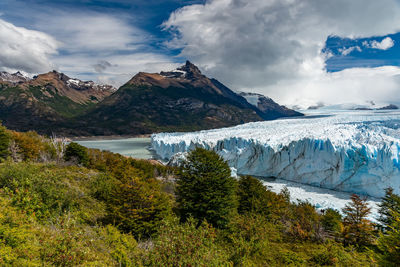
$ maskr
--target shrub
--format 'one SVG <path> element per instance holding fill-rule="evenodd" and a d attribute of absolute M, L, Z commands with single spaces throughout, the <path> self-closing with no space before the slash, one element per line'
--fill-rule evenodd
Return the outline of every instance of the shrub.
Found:
<path fill-rule="evenodd" d="M 186 161 L 184 162 L 182 170 L 178 174 L 176 194 L 179 213 L 183 221 L 192 216 L 200 222 L 206 220 L 214 226 L 221 228 L 226 227 L 236 210 L 237 203 L 235 197 L 235 181 L 230 175 L 231 173 L 228 165 L 216 152 L 205 150 L 200 147 L 189 153 Z"/>
<path fill-rule="evenodd" d="M 337 236 L 341 233 L 343 229 L 342 218 L 341 214 L 336 210 L 332 209 L 328 208 L 330 209 L 325 210 L 322 216 L 321 221 L 324 230 L 332 236 Z"/>
<path fill-rule="evenodd" d="M 0 266 L 39 266 L 40 262 L 38 255 L 38 240 L 36 236 L 37 227 L 34 221 L 22 212 L 11 206 L 10 201 L 0 195 Z"/>
<path fill-rule="evenodd" d="M 104 210 L 103 205 L 90 196 L 89 186 L 92 180 L 96 178 L 96 174 L 84 169 L 76 167 L 61 167 L 50 165 L 27 163 L 12 163 L 8 162 L 0 166 L 0 186 L 7 194 L 11 200 L 13 205 L 22 209 L 28 214 L 34 214 L 38 219 L 45 220 L 50 220 L 67 212 L 74 213 L 80 221 L 93 222 L 103 216 Z"/>
<path fill-rule="evenodd" d="M 6 159 L 10 154 L 9 148 L 10 144 L 11 138 L 10 134 L 5 127 L 0 125 L 0 159 Z"/>
<path fill-rule="evenodd" d="M 74 142 L 70 142 L 66 147 L 64 159 L 67 161 L 75 161 L 79 164 L 80 164 L 84 166 L 88 166 L 89 162 L 89 157 L 87 148 Z"/>
<path fill-rule="evenodd" d="M 289 234 L 293 237 L 300 240 L 307 240 L 320 241 L 322 238 L 322 229 L 320 220 L 320 216 L 317 212 L 314 206 L 308 202 L 301 202 L 296 205 L 292 205 L 292 219 L 290 225 Z"/>
<path fill-rule="evenodd" d="M 44 147 L 42 140 L 42 137 L 37 134 L 36 132 L 30 131 L 25 133 L 13 132 L 13 139 L 18 148 L 18 152 L 22 157 L 23 160 L 28 161 L 33 161 L 39 159 L 40 153 L 40 152 L 45 150 Z"/>
<path fill-rule="evenodd" d="M 105 202 L 107 214 L 104 222 L 113 224 L 125 232 L 129 232 L 138 237 L 148 237 L 155 233 L 162 221 L 171 211 L 171 200 L 169 196 L 161 190 L 160 182 L 154 179 L 143 179 L 138 177 L 126 178 L 119 180 L 115 178 L 103 175 L 98 177 L 94 184 L 93 194 L 97 199 Z"/>
<path fill-rule="evenodd" d="M 245 213 L 257 213 L 267 215 L 270 213 L 271 206 L 275 193 L 271 192 L 257 179 L 250 176 L 244 176 L 240 178 L 238 184 L 238 189 L 237 193 L 238 197 L 238 212 L 242 214 Z"/>
<path fill-rule="evenodd" d="M 236 266 L 266 266 L 270 265 L 272 259 L 270 254 L 271 246 L 271 242 L 277 242 L 281 241 L 280 231 L 281 229 L 279 225 L 269 222 L 263 215 L 257 214 L 248 214 L 235 216 L 231 223 L 229 230 L 225 230 L 225 238 L 230 254 L 230 259 L 234 264 Z"/>
<path fill-rule="evenodd" d="M 188 218 L 187 222 L 182 224 L 176 219 L 173 218 L 166 221 L 160 230 L 160 235 L 154 242 L 154 248 L 148 253 L 148 257 L 145 263 L 149 266 L 233 266 L 228 260 L 228 255 L 220 245 L 216 242 L 217 230 L 204 221 L 198 228 L 197 223 L 193 218 Z"/>

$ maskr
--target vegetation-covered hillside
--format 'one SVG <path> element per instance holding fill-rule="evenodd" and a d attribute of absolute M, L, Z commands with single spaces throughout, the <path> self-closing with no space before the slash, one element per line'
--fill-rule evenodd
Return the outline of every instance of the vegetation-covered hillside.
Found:
<path fill-rule="evenodd" d="M 365 219 L 368 209 L 363 199 L 356 195 L 344 211 L 344 216 L 333 210 L 328 210 L 321 214 L 309 203 L 291 203 L 287 191 L 276 194 L 265 188 L 259 180 L 248 176 L 242 177 L 238 180 L 231 178 L 227 164 L 214 152 L 198 149 L 191 153 L 182 167 L 175 169 L 148 161 L 131 159 L 113 153 L 87 149 L 75 143 L 65 144 L 57 140 L 45 138 L 33 132 L 19 133 L 0 127 L 0 266 L 343 266 L 399 266 L 400 198 L 388 189 L 381 208 L 383 230 L 378 230 L 375 225 Z"/>
<path fill-rule="evenodd" d="M 98 85 L 91 81 L 83 81 L 69 77 L 64 74 L 55 71 L 35 76 L 32 80 L 17 73 L 11 74 L 4 72 L 0 72 L 0 118 L 5 126 L 11 129 L 21 131 L 35 130 L 42 134 L 52 135 L 53 133 L 65 136 L 124 135 L 150 134 L 155 132 L 168 131 L 191 131 L 231 126 L 249 122 L 274 119 L 282 117 L 298 116 L 302 114 L 284 108 L 275 103 L 267 109 L 262 111 L 257 107 L 250 104 L 244 98 L 214 79 L 210 79 L 201 73 L 199 69 L 188 61 L 185 65 L 174 71 L 157 73 L 146 73 L 140 72 L 118 90 L 108 85 Z"/>

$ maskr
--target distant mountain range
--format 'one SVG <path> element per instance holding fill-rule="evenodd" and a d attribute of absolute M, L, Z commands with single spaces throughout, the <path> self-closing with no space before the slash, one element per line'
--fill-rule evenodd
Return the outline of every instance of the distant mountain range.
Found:
<path fill-rule="evenodd" d="M 85 82 L 55 71 L 29 78 L 18 72 L 13 74 L 0 71 L 0 118 L 5 126 L 19 131 L 35 130 L 43 134 L 49 134 L 53 133 L 70 136 L 109 135 L 128 135 L 145 134 L 163 131 L 189 131 L 225 127 L 255 121 L 275 119 L 281 117 L 298 116 L 302 114 L 279 105 L 271 99 L 261 95 L 241 93 L 237 94 L 216 80 L 207 78 L 195 65 L 187 61 L 185 65 L 173 71 L 157 73 L 148 73 L 140 72 L 124 85 L 118 89 L 108 85 L 100 85 L 90 81 Z M 256 96 L 257 102 L 253 101 Z"/>

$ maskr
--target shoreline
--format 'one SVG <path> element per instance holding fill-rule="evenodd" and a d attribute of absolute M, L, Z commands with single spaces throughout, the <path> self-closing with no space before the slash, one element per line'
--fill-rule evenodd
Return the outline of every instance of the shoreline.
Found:
<path fill-rule="evenodd" d="M 71 141 L 94 141 L 116 140 L 132 138 L 150 138 L 152 134 L 143 134 L 139 135 L 119 135 L 99 136 L 83 136 L 71 137 L 67 137 L 65 138 Z"/>

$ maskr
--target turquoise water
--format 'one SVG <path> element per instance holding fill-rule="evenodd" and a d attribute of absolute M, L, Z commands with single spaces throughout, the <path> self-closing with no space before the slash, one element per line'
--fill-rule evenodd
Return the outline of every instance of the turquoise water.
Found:
<path fill-rule="evenodd" d="M 129 138 L 125 139 L 103 140 L 79 141 L 74 141 L 88 148 L 93 148 L 102 150 L 106 150 L 135 158 L 144 159 L 148 159 L 155 158 L 155 154 L 147 149 L 150 147 L 151 142 L 150 138 Z"/>

